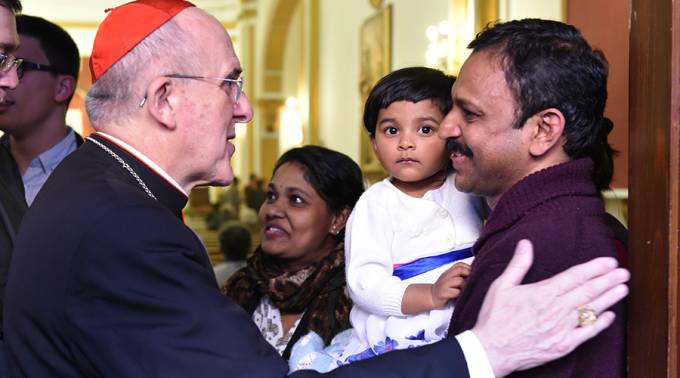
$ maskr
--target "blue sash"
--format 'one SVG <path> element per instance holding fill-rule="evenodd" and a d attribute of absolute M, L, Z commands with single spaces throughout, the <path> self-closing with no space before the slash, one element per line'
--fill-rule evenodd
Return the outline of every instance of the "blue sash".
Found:
<path fill-rule="evenodd" d="M 399 277 L 402 280 L 414 277 L 432 270 L 449 263 L 468 258 L 473 256 L 472 248 L 468 247 L 463 249 L 453 251 L 439 255 L 421 258 L 405 264 L 395 267 L 393 271 L 393 276 Z"/>

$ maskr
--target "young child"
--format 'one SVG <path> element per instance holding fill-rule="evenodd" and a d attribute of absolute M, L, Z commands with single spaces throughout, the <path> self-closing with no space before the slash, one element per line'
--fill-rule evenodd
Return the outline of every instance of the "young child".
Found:
<path fill-rule="evenodd" d="M 451 93 L 454 78 L 434 69 L 422 67 L 399 69 L 382 78 L 371 91 L 364 109 L 364 126 L 368 130 L 375 153 L 390 177 L 373 185 L 361 196 L 347 224 L 345 243 L 347 285 L 354 304 L 350 317 L 353 328 L 350 333 L 340 334 L 324 352 L 294 351 L 290 361 L 292 369 L 309 368 L 324 372 L 340 365 L 364 359 L 393 350 L 425 345 L 445 338 L 453 308 L 452 300 L 462 291 L 472 257 L 471 247 L 477 238 L 482 225 L 480 214 L 483 207 L 480 199 L 460 192 L 455 187 L 445 140 L 436 135 L 439 125 L 452 106 Z"/>

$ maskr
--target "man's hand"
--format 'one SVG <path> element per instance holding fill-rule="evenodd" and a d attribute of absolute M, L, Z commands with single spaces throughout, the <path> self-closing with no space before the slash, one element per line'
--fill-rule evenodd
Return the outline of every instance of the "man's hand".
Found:
<path fill-rule="evenodd" d="M 483 346 L 496 376 L 502 377 L 516 370 L 525 370 L 564 356 L 612 324 L 614 313 L 605 310 L 626 296 L 629 290 L 624 283 L 631 277 L 628 271 L 618 267 L 614 258 L 598 258 L 571 268 L 549 279 L 531 284 L 519 285 L 533 262 L 533 248 L 529 240 L 522 240 L 518 244 L 513 258 L 502 275 L 494 281 L 487 293 L 475 326 L 472 330 Z M 594 310 L 598 317 L 592 325 L 579 327 L 577 307 L 586 305 Z"/>
<path fill-rule="evenodd" d="M 443 273 L 432 286 L 431 294 L 432 296 L 433 308 L 442 308 L 447 304 L 449 300 L 457 298 L 464 287 L 466 278 L 470 275 L 470 265 L 460 262 L 452 266 Z"/>

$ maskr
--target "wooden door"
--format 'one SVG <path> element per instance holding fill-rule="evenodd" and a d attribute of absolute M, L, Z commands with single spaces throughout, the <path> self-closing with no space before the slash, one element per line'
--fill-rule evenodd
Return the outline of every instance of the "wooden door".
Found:
<path fill-rule="evenodd" d="M 680 153 L 679 135 L 680 101 L 680 2 L 671 0 L 632 0 L 630 26 L 630 164 L 629 168 L 630 264 L 632 274 L 628 329 L 629 376 L 634 378 L 653 377 L 678 377 L 678 306 L 679 302 L 678 279 L 678 214 L 680 198 L 678 192 L 680 175 L 678 162 Z"/>

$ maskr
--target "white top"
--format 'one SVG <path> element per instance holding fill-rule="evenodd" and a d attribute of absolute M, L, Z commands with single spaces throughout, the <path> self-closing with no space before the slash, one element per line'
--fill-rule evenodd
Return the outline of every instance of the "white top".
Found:
<path fill-rule="evenodd" d="M 476 240 L 483 225 L 477 210 L 479 198 L 460 192 L 455 188 L 453 176 L 449 176 L 440 188 L 428 192 L 421 198 L 412 197 L 400 191 L 387 179 L 373 185 L 359 199 L 347 223 L 345 245 L 348 289 L 353 302 L 367 312 L 384 316 L 404 316 L 401 311 L 402 297 L 407 286 L 415 282 L 412 278 L 406 282 L 393 275 L 393 265 L 406 263 L 423 257 L 434 256 L 471 246 Z"/>
<path fill-rule="evenodd" d="M 328 348 L 328 354 L 337 361 L 345 363 L 399 349 L 405 349 L 428 344 L 445 338 L 454 308 L 452 300 L 442 308 L 432 309 L 416 314 L 404 315 L 401 310 L 404 293 L 408 285 L 421 283 L 432 284 L 448 269 L 458 261 L 472 263 L 472 257 L 461 256 L 455 259 L 436 262 L 431 260 L 432 266 L 404 279 L 393 275 L 396 266 L 406 264 L 423 258 L 437 256 L 471 247 L 479 236 L 482 222 L 476 207 L 482 201 L 477 197 L 460 192 L 455 188 L 454 177 L 450 174 L 440 188 L 428 191 L 420 198 L 409 196 L 394 186 L 388 178 L 369 188 L 358 201 L 347 223 L 345 246 L 348 291 L 354 304 L 350 314 L 352 333 L 341 348 Z"/>

